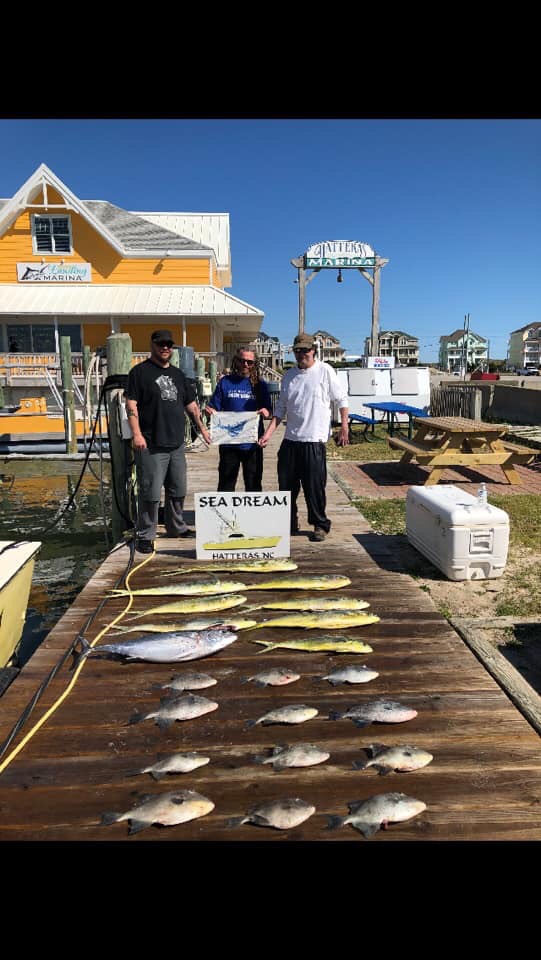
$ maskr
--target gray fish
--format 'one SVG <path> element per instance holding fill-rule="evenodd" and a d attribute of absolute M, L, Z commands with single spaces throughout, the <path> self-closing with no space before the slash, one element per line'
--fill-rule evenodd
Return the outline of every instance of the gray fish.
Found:
<path fill-rule="evenodd" d="M 333 720 L 349 718 L 359 727 L 367 726 L 374 722 L 387 723 L 398 723 L 407 721 L 417 716 L 417 711 L 400 703 L 384 698 L 355 705 L 342 712 L 329 711 L 329 719 Z"/>
<path fill-rule="evenodd" d="M 200 673 L 191 670 L 187 670 L 181 674 L 172 677 L 170 681 L 161 685 L 156 685 L 156 688 L 164 689 L 169 688 L 178 691 L 204 689 L 217 684 L 218 681 L 213 677 L 204 673 Z"/>
<path fill-rule="evenodd" d="M 272 710 L 256 720 L 248 720 L 245 725 L 247 728 L 253 726 L 259 723 L 266 725 L 277 723 L 295 724 L 304 722 L 314 717 L 318 714 L 318 710 L 303 704 L 297 704 L 286 706 Z"/>
<path fill-rule="evenodd" d="M 199 767 L 209 763 L 210 757 L 204 756 L 196 752 L 188 752 L 186 753 L 177 753 L 169 755 L 158 754 L 158 761 L 152 765 L 146 767 L 139 772 L 142 773 L 150 773 L 155 780 L 159 780 L 170 774 L 190 772 Z"/>
<path fill-rule="evenodd" d="M 160 708 L 143 715 L 137 709 L 129 722 L 131 724 L 138 723 L 148 719 L 156 719 L 156 724 L 161 728 L 167 728 L 175 721 L 182 721 L 196 718 L 217 709 L 219 704 L 204 697 L 200 697 L 192 694 L 186 694 L 179 697 L 168 697 L 160 699 Z"/>
<path fill-rule="evenodd" d="M 258 686 L 265 686 L 269 685 L 274 686 L 285 685 L 300 679 L 300 675 L 287 668 L 276 667 L 262 671 L 255 675 L 248 677 L 242 678 L 240 682 L 245 683 L 252 681 Z"/>
<path fill-rule="evenodd" d="M 276 829 L 285 830 L 290 829 L 299 825 L 315 813 L 316 807 L 298 798 L 287 798 L 267 801 L 261 803 L 251 808 L 245 816 L 231 819 L 227 821 L 227 826 L 236 826 L 246 823 L 251 823 L 258 826 L 272 827 Z"/>
<path fill-rule="evenodd" d="M 254 762 L 261 764 L 272 764 L 274 769 L 278 771 L 290 767 L 303 767 L 310 766 L 324 762 L 330 757 L 331 754 L 314 744 L 300 743 L 292 746 L 284 745 L 280 745 L 273 748 L 270 756 L 256 755 L 253 758 Z"/>
<path fill-rule="evenodd" d="M 355 684 L 367 682 L 378 677 L 380 673 L 367 666 L 364 665 L 360 666 L 356 666 L 338 667 L 332 670 L 324 676 L 320 678 L 314 678 L 317 680 L 326 680 L 333 685 L 345 683 Z"/>
<path fill-rule="evenodd" d="M 141 797 L 139 803 L 130 810 L 124 813 L 106 812 L 102 814 L 101 825 L 108 825 L 125 820 L 130 821 L 129 834 L 135 834 L 153 824 L 158 824 L 164 826 L 171 826 L 192 820 L 206 815 L 214 809 L 215 805 L 211 800 L 192 790 L 179 790 L 146 796 Z"/>
<path fill-rule="evenodd" d="M 393 771 L 402 772 L 410 772 L 426 766 L 432 761 L 433 755 L 423 749 L 407 744 L 388 747 L 378 743 L 372 743 L 365 748 L 372 759 L 367 760 L 361 760 L 353 762 L 353 769 L 363 770 L 373 766 L 380 775 L 385 775 Z"/>
<path fill-rule="evenodd" d="M 149 662 L 174 663 L 208 656 L 229 645 L 237 639 L 237 634 L 227 630 L 211 630 L 177 633 L 144 635 L 140 637 L 92 647 L 85 641 L 77 662 L 92 654 L 110 653 L 121 656 L 128 660 L 141 660 Z"/>
<path fill-rule="evenodd" d="M 344 825 L 350 824 L 367 838 L 371 837 L 381 828 L 386 828 L 389 822 L 404 822 L 416 816 L 426 810 L 426 803 L 401 793 L 386 793 L 373 796 L 363 801 L 358 801 L 348 804 L 350 813 L 347 817 L 333 816 L 328 816 L 328 825 L 331 830 Z"/>

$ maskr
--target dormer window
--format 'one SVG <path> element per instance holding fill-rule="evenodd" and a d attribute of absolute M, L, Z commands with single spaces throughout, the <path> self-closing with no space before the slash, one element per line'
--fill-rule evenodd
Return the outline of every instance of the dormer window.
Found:
<path fill-rule="evenodd" d="M 33 215 L 32 220 L 33 253 L 72 253 L 71 240 L 71 230 L 70 217 L 64 216 L 51 216 Z"/>

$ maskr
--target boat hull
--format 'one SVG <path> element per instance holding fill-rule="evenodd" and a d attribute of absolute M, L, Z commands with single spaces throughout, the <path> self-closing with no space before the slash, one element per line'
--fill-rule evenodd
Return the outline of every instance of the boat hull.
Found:
<path fill-rule="evenodd" d="M 35 558 L 41 546 L 41 542 L 35 541 L 17 544 L 13 547 L 9 546 L 13 541 L 0 541 L 0 669 L 12 665 L 23 631 L 34 566 Z"/>

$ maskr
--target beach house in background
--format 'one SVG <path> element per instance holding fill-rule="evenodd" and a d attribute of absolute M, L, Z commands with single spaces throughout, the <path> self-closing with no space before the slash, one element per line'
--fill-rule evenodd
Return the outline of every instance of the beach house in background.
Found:
<path fill-rule="evenodd" d="M 260 309 L 225 291 L 232 284 L 229 213 L 130 212 L 107 200 L 82 200 L 43 163 L 11 198 L 0 200 L 0 371 L 14 371 L 11 363 L 58 358 L 60 336 L 69 336 L 73 353 L 104 345 L 109 333 L 130 333 L 134 352 L 147 353 L 151 330 L 170 328 L 178 345 L 192 347 L 200 357 L 216 359 L 218 369 L 228 365 L 236 348 L 256 340 L 264 315 Z"/>
<path fill-rule="evenodd" d="M 287 347 L 281 343 L 278 337 L 269 336 L 261 330 L 253 342 L 253 345 L 259 359 L 267 366 L 275 370 L 283 367 Z"/>
<path fill-rule="evenodd" d="M 419 339 L 407 333 L 400 331 L 380 331 L 378 338 L 378 344 L 377 355 L 383 357 L 395 357 L 395 366 L 402 366 L 417 365 L 419 361 Z M 365 338 L 365 356 L 370 356 L 370 338 Z"/>
<path fill-rule="evenodd" d="M 439 358 L 439 365 L 441 370 L 449 372 L 460 372 L 463 368 L 467 370 L 475 367 L 488 368 L 488 340 L 470 330 L 458 329 L 448 336 L 440 337 Z"/>
<path fill-rule="evenodd" d="M 511 370 L 525 369 L 536 370 L 541 367 L 541 322 L 535 322 L 511 332 L 509 340 L 507 365 Z"/>
<path fill-rule="evenodd" d="M 340 341 L 331 334 L 323 330 L 318 330 L 313 333 L 314 341 L 318 343 L 319 349 L 319 359 L 324 362 L 339 363 L 345 360 L 345 350 L 340 346 Z"/>

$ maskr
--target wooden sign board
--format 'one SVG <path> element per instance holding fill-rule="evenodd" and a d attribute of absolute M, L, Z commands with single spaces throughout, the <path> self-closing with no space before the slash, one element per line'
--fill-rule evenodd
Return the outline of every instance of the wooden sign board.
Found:
<path fill-rule="evenodd" d="M 291 496 L 290 491 L 274 491 L 252 492 L 209 492 L 194 494 L 196 531 L 196 556 L 198 560 L 261 559 L 290 556 L 290 516 Z"/>

